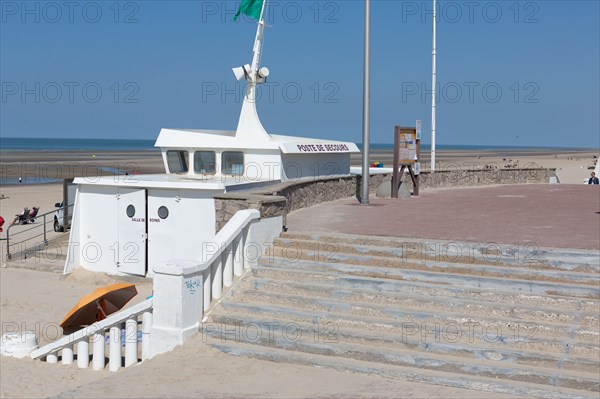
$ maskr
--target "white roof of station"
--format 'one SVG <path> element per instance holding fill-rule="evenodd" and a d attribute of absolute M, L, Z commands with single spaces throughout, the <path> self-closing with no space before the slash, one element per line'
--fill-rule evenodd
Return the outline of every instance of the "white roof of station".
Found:
<path fill-rule="evenodd" d="M 225 189 L 229 190 L 233 187 L 237 186 L 241 188 L 248 185 L 264 184 L 273 182 L 273 181 L 231 176 L 194 176 L 179 174 L 149 174 L 147 175 L 112 175 L 93 177 L 78 177 L 73 180 L 75 184 L 106 186 L 157 188 L 168 189 L 172 188 L 183 189 L 198 189 L 223 191 Z"/>
<path fill-rule="evenodd" d="M 256 149 L 279 150 L 285 153 L 318 153 L 322 152 L 337 153 L 353 153 L 360 152 L 355 143 L 293 136 L 277 135 L 270 135 L 264 139 L 241 139 L 236 137 L 236 131 L 216 130 L 176 129 L 162 129 L 156 141 L 155 146 L 165 148 L 213 148 L 236 149 Z M 307 150 L 298 150 L 299 146 L 310 146 Z"/>

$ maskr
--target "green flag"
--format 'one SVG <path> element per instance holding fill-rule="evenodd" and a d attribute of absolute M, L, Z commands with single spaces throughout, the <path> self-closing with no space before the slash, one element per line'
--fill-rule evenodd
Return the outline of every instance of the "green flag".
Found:
<path fill-rule="evenodd" d="M 253 19 L 258 21 L 260 18 L 262 10 L 263 0 L 242 0 L 239 8 L 234 18 L 235 22 L 239 17 L 240 13 L 242 13 Z"/>

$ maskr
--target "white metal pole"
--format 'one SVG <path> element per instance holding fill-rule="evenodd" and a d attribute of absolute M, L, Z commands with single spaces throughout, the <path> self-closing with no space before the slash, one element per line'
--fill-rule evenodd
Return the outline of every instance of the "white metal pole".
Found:
<path fill-rule="evenodd" d="M 253 76 L 251 78 L 255 83 L 258 78 L 258 67 L 260 62 L 260 58 L 262 50 L 262 46 L 264 31 L 264 14 L 265 6 L 268 0 L 265 0 L 262 5 L 262 7 L 257 29 L 253 51 L 253 58 L 251 67 Z"/>
<path fill-rule="evenodd" d="M 432 141 L 431 144 L 431 171 L 435 173 L 436 159 L 435 155 L 436 149 L 436 86 L 437 82 L 436 75 L 436 11 L 436 0 L 433 0 L 433 36 L 432 59 L 432 105 L 431 128 Z"/>
<path fill-rule="evenodd" d="M 365 205 L 369 205 L 369 171 L 370 129 L 370 0 L 365 0 L 365 15 L 364 38 L 364 64 L 363 87 L 363 140 L 362 179 L 361 204 Z"/>

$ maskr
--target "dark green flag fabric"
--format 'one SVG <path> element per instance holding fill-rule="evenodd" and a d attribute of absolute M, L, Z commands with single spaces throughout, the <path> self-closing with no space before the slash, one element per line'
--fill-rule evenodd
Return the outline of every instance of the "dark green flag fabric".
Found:
<path fill-rule="evenodd" d="M 241 13 L 242 13 L 253 19 L 258 21 L 260 18 L 263 2 L 265 0 L 242 0 L 239 9 L 234 17 L 234 21 L 237 21 Z"/>

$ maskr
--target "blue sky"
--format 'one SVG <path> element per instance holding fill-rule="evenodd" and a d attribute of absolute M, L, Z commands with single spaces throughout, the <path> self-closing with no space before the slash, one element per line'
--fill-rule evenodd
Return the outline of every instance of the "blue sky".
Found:
<path fill-rule="evenodd" d="M 230 68 L 250 62 L 256 24 L 248 20 L 232 21 L 239 1 L 122 1 L 25 2 L 0 1 L 0 69 L 1 93 L 0 129 L 3 137 L 69 137 L 154 139 L 162 127 L 186 128 L 235 129 L 241 103 L 241 87 L 237 86 Z M 440 1 L 438 15 L 438 73 L 439 91 L 437 137 L 440 144 L 600 147 L 600 21 L 599 1 Z M 272 133 L 361 141 L 363 1 L 280 1 L 270 3 L 262 64 L 271 70 L 268 84 L 262 88 L 258 108 L 265 128 Z M 414 125 L 416 119 L 423 119 L 423 142 L 430 143 L 431 71 L 431 1 L 372 1 L 372 142 L 391 142 L 394 124 Z"/>

